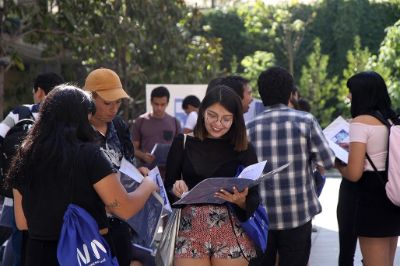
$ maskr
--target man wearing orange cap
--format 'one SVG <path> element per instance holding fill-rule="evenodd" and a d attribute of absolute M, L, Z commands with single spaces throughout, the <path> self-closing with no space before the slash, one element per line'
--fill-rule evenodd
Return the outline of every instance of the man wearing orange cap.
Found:
<path fill-rule="evenodd" d="M 84 89 L 91 92 L 96 108 L 95 114 L 91 117 L 90 122 L 96 131 L 95 141 L 100 145 L 102 151 L 109 159 L 115 168 L 119 169 L 121 161 L 123 157 L 132 163 L 134 158 L 134 148 L 132 144 L 129 128 L 122 118 L 116 115 L 124 98 L 130 98 L 123 88 L 119 76 L 112 70 L 104 68 L 100 68 L 90 72 L 86 79 Z M 131 229 L 127 223 L 115 217 L 109 217 L 109 227 L 119 265 L 124 266 L 130 265 L 131 260 L 133 259 L 131 239 L 132 236 Z M 138 168 L 143 174 L 147 174 L 148 168 Z M 124 183 L 123 178 L 121 174 L 121 182 Z"/>

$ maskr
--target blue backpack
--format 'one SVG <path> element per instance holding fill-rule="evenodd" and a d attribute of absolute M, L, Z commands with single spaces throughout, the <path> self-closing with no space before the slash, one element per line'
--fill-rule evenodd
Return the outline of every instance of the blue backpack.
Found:
<path fill-rule="evenodd" d="M 108 244 L 99 232 L 98 224 L 88 212 L 79 206 L 73 204 L 69 204 L 63 218 L 64 222 L 62 227 L 57 249 L 57 255 L 58 261 L 61 266 L 82 266 L 86 265 L 107 266 L 118 266 L 118 262 L 116 258 L 113 258 Z"/>

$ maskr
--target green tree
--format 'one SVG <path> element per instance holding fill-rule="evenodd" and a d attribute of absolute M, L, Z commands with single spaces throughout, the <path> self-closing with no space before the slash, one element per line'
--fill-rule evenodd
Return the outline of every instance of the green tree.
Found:
<path fill-rule="evenodd" d="M 343 116 L 348 117 L 350 116 L 349 103 L 347 99 L 348 89 L 346 84 L 348 79 L 355 74 L 359 72 L 364 71 L 368 69 L 368 64 L 372 55 L 367 47 L 363 48 L 362 49 L 360 37 L 356 36 L 354 39 L 354 45 L 353 49 L 347 52 L 347 60 L 348 64 L 346 69 L 344 69 L 343 73 L 343 77 L 339 87 L 337 97 L 338 101 L 337 108 L 335 113 L 341 114 Z"/>
<path fill-rule="evenodd" d="M 144 109 L 145 83 L 170 83 L 207 82 L 219 69 L 221 47 L 218 40 L 205 37 L 194 34 L 201 15 L 197 9 L 189 9 L 185 6 L 184 1 L 142 0 L 135 1 L 119 0 L 98 1 L 94 0 L 81 1 L 77 0 L 66 1 L 62 0 L 38 0 L 33 6 L 32 11 L 38 10 L 34 19 L 28 16 L 18 16 L 15 21 L 20 24 L 26 19 L 32 25 L 26 29 L 30 34 L 25 34 L 24 42 L 45 48 L 41 55 L 50 58 L 63 56 L 78 66 L 72 71 L 75 75 L 71 80 L 83 80 L 87 72 L 98 67 L 108 67 L 114 69 L 120 76 L 124 87 L 135 100 L 124 107 L 124 114 L 127 119 L 131 107 L 130 117 L 134 117 Z M 84 70 L 78 67 L 85 66 Z"/>
<path fill-rule="evenodd" d="M 259 95 L 257 87 L 257 80 L 260 73 L 269 67 L 273 66 L 275 63 L 275 59 L 273 54 L 268 52 L 262 51 L 257 51 L 252 55 L 247 56 L 240 62 L 244 69 L 243 76 L 250 80 L 250 84 L 253 91 L 255 97 L 259 98 Z"/>
<path fill-rule="evenodd" d="M 378 72 L 384 77 L 390 93 L 394 108 L 400 111 L 400 86 L 399 82 L 400 78 L 400 19 L 392 26 L 387 28 L 386 32 L 387 32 L 386 36 L 379 50 L 379 54 L 377 62 L 374 66 L 376 71 Z"/>
<path fill-rule="evenodd" d="M 336 100 L 334 96 L 336 92 L 335 89 L 337 86 L 337 79 L 336 77 L 329 79 L 327 69 L 329 60 L 329 56 L 321 53 L 320 39 L 316 39 L 314 43 L 314 52 L 310 54 L 307 61 L 307 65 L 302 67 L 302 74 L 300 80 L 300 92 L 301 96 L 309 100 L 311 107 L 311 113 L 313 113 L 323 127 L 330 123 L 335 107 Z"/>
<path fill-rule="evenodd" d="M 249 34 L 251 39 L 257 39 L 258 50 L 265 50 L 273 52 L 281 65 L 285 65 L 291 74 L 295 75 L 296 60 L 300 49 L 307 26 L 312 22 L 315 16 L 311 9 L 297 3 L 293 4 L 271 5 L 267 5 L 262 1 L 257 1 L 252 8 L 243 7 L 239 9 L 239 13 L 245 22 L 245 26 Z"/>
<path fill-rule="evenodd" d="M 12 105 L 16 104 L 15 98 L 19 96 L 14 93 L 6 92 L 4 88 L 5 80 L 5 76 L 10 69 L 14 68 L 22 72 L 25 68 L 22 57 L 29 55 L 30 58 L 36 59 L 40 58 L 44 61 L 50 60 L 50 58 L 43 58 L 39 55 L 26 51 L 27 47 L 23 45 L 23 40 L 33 35 L 37 34 L 37 30 L 34 25 L 37 20 L 46 17 L 40 14 L 40 7 L 34 3 L 18 3 L 18 1 L 1 1 L 0 12 L 0 119 L 3 118 L 5 108 L 9 109 Z M 6 102 L 5 99 L 9 95 L 14 99 Z M 20 84 L 25 83 L 20 80 Z"/>
<path fill-rule="evenodd" d="M 227 72 L 233 73 L 237 72 L 238 65 L 235 65 L 234 61 L 240 62 L 242 58 L 251 52 L 252 45 L 249 43 L 246 37 L 246 28 L 244 27 L 242 19 L 237 15 L 236 9 L 230 8 L 231 9 L 224 10 L 216 9 L 205 13 L 201 21 L 202 25 L 202 32 L 199 34 L 212 38 L 218 38 L 221 44 L 222 52 L 221 69 Z"/>

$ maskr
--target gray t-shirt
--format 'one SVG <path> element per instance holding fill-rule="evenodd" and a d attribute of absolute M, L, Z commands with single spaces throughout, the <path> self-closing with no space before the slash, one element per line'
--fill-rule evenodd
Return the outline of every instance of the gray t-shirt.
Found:
<path fill-rule="evenodd" d="M 175 118 L 167 114 L 162 118 L 156 118 L 150 115 L 150 113 L 147 113 L 140 116 L 135 122 L 133 129 L 133 141 L 139 142 L 139 149 L 144 152 L 151 152 L 153 148 L 156 143 L 165 144 L 171 144 L 174 138 L 177 134 L 181 133 L 181 127 L 179 121 Z M 149 165 L 143 164 L 145 166 Z"/>

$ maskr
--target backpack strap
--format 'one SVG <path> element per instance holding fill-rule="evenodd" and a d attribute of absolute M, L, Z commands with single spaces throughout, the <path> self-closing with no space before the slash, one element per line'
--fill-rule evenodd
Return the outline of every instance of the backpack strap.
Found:
<path fill-rule="evenodd" d="M 368 154 L 366 152 L 366 157 L 368 161 L 374 170 L 374 171 L 379 178 L 379 179 L 384 186 L 386 185 L 387 181 L 388 180 L 385 180 L 384 176 L 381 175 L 377 168 Z M 386 164 L 386 168 L 387 170 L 388 162 L 388 157 L 387 155 Z"/>
<path fill-rule="evenodd" d="M 382 124 L 386 126 L 388 130 L 388 135 L 387 140 L 388 138 L 388 143 L 387 156 L 385 162 L 385 167 L 387 171 L 389 164 L 389 158 L 390 132 L 391 128 L 394 124 L 394 122 L 390 119 L 385 119 L 383 115 L 380 111 L 376 111 L 369 114 L 379 120 Z M 373 167 L 374 171 L 378 172 L 376 168 L 368 154 L 366 154 L 367 159 L 371 165 Z M 380 178 L 384 181 L 384 179 Z"/>

